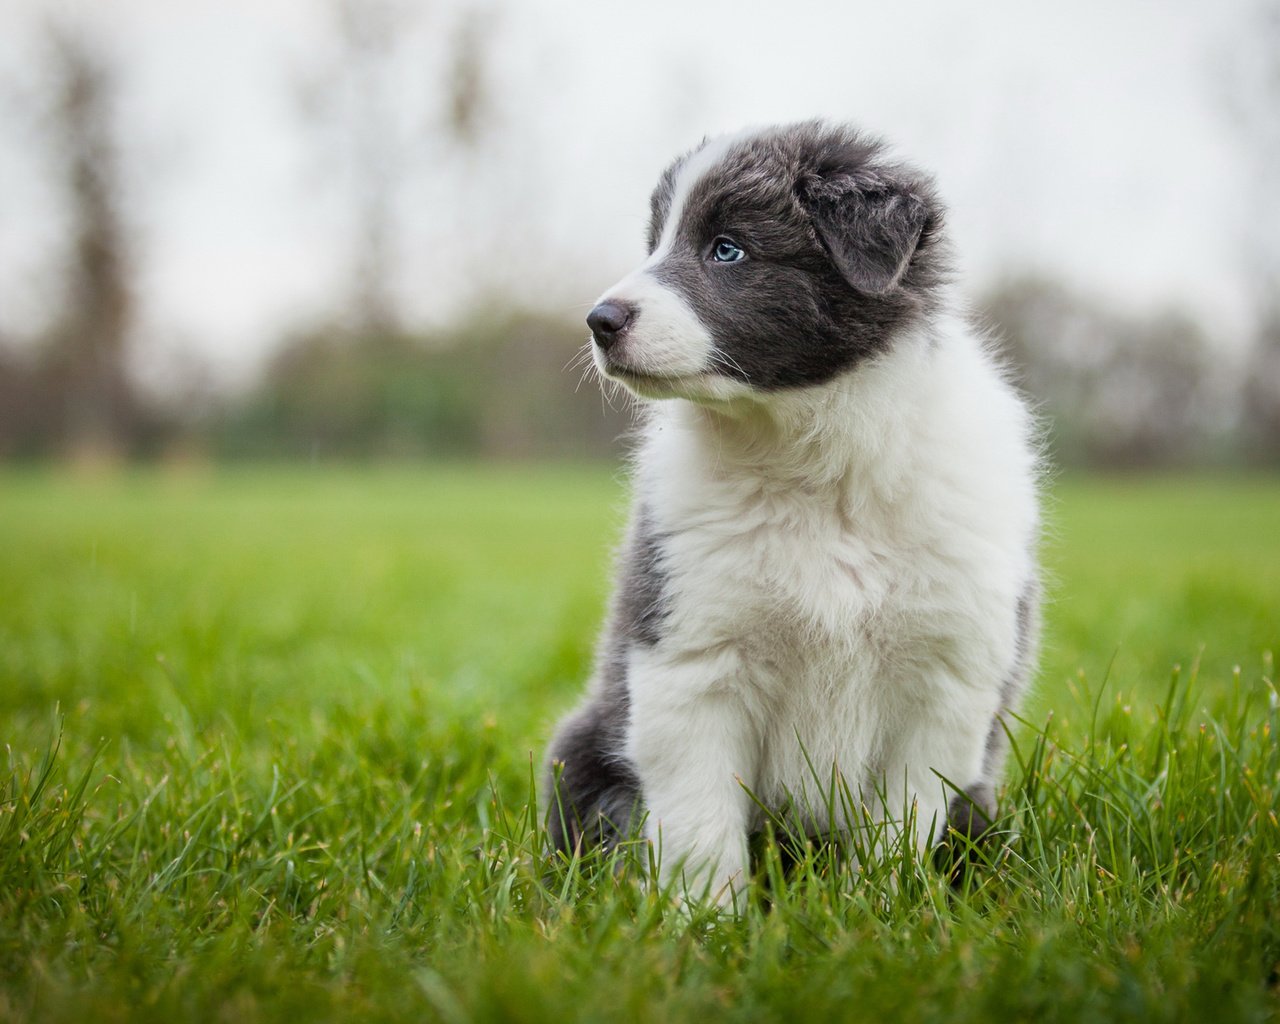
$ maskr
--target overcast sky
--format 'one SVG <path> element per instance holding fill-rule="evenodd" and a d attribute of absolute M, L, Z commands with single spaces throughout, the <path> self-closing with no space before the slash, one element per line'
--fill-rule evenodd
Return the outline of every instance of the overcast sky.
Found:
<path fill-rule="evenodd" d="M 572 0 L 495 0 L 486 5 L 493 129 L 468 161 L 449 153 L 438 130 L 446 47 L 465 3 L 436 0 L 412 7 L 387 78 L 401 137 L 419 138 L 396 194 L 395 291 L 410 321 L 443 320 L 480 292 L 512 292 L 565 309 L 582 308 L 640 256 L 648 190 L 669 158 L 710 132 L 815 115 L 854 122 L 892 140 L 899 154 L 933 171 L 952 210 L 951 227 L 974 290 L 1004 272 L 1038 270 L 1137 310 L 1169 303 L 1187 308 L 1228 341 L 1246 323 L 1248 291 L 1240 240 L 1249 228 L 1247 134 L 1228 113 L 1234 62 L 1249 43 L 1252 0 L 1082 0 L 1054 5 L 1005 0 L 976 5 L 934 0 L 890 5 L 792 0 L 784 4 L 650 0 L 646 4 Z M 34 113 L 48 92 L 40 27 L 51 13 L 86 26 L 120 65 L 119 123 L 127 168 L 144 352 L 187 347 L 207 355 L 224 375 L 244 372 L 286 330 L 340 306 L 352 260 L 351 195 L 333 135 L 303 115 L 300 97 L 340 78 L 331 5 L 317 0 L 101 0 L 82 3 L 0 0 L 0 332 L 20 334 L 38 324 L 55 292 L 61 221 Z"/>

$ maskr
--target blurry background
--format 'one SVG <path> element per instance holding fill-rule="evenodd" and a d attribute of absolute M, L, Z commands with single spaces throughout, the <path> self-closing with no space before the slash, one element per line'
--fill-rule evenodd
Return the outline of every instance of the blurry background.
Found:
<path fill-rule="evenodd" d="M 729 2 L 621 4 L 583 0 L 215 0 L 0 1 L 0 459 L 62 458 L 97 465 L 132 457 L 184 461 L 230 458 L 594 457 L 613 453 L 627 420 L 567 366 L 587 335 L 582 319 L 593 297 L 640 258 L 648 192 L 666 161 L 710 132 L 815 115 L 851 121 L 891 137 L 900 153 L 937 173 L 975 309 L 1002 330 L 1024 383 L 1052 420 L 1054 452 L 1061 463 L 1118 467 L 1280 462 L 1280 2 L 1087 0 L 1051 8 L 999 0 L 975 8 L 932 0 L 896 7 L 797 0 L 763 10 Z"/>

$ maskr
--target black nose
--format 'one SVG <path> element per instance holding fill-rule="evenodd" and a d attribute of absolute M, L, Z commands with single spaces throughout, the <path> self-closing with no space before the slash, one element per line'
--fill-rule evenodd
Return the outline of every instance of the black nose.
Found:
<path fill-rule="evenodd" d="M 631 307 L 617 302 L 605 301 L 597 305 L 586 317 L 586 321 L 591 330 L 597 345 L 602 349 L 608 349 L 622 334 L 633 318 L 634 313 Z"/>

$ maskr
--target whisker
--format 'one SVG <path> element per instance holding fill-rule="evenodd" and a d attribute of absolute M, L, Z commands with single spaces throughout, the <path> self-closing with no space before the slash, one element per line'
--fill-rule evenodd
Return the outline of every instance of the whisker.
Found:
<path fill-rule="evenodd" d="M 574 389 L 575 394 L 579 391 L 581 386 L 588 376 L 594 372 L 598 373 L 598 369 L 593 362 L 587 365 L 583 368 L 576 385 Z"/>
<path fill-rule="evenodd" d="M 713 364 L 717 363 L 723 368 L 735 371 L 745 382 L 750 383 L 750 377 L 741 366 L 738 361 L 727 353 L 720 351 L 712 351 L 712 358 Z"/>
<path fill-rule="evenodd" d="M 611 379 L 606 379 L 606 388 L 602 388 L 602 395 L 607 394 L 608 406 L 611 411 L 617 412 L 618 408 L 615 402 L 619 397 L 620 393 L 624 397 L 630 394 L 623 388 L 622 384 Z"/>
<path fill-rule="evenodd" d="M 576 352 L 562 368 L 562 373 L 570 370 L 575 369 L 591 356 L 591 344 L 589 341 L 580 347 Z"/>

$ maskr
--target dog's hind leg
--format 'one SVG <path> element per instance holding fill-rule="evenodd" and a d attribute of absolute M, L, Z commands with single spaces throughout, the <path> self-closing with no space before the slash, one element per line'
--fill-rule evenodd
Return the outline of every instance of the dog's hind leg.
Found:
<path fill-rule="evenodd" d="M 630 832 L 640 817 L 641 789 L 635 770 L 622 752 L 625 707 L 596 698 L 569 716 L 561 725 L 551 748 L 547 828 L 554 848 L 567 853 L 599 846 L 610 847 Z"/>

